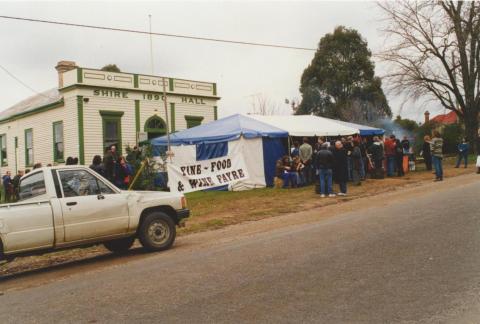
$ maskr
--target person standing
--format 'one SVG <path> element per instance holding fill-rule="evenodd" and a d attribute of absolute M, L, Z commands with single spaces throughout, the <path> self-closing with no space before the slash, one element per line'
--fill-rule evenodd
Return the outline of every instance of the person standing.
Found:
<path fill-rule="evenodd" d="M 353 184 L 358 186 L 362 183 L 360 181 L 361 177 L 361 171 L 363 167 L 362 159 L 362 155 L 360 147 L 361 142 L 355 141 L 353 143 L 352 157 L 353 171 L 352 177 L 353 175 Z"/>
<path fill-rule="evenodd" d="M 376 136 L 373 137 L 373 142 L 368 149 L 368 153 L 371 155 L 371 159 L 373 163 L 373 169 L 374 167 L 372 178 L 381 179 L 384 177 L 383 165 L 384 155 L 384 151 L 381 140 Z"/>
<path fill-rule="evenodd" d="M 424 135 L 424 141 L 422 149 L 422 156 L 423 156 L 426 167 L 427 170 L 430 171 L 432 170 L 432 164 L 431 145 L 431 140 L 430 136 L 426 135 L 425 137 Z"/>
<path fill-rule="evenodd" d="M 319 173 L 320 193 L 322 198 L 327 196 L 334 197 L 332 185 L 332 169 L 334 165 L 334 157 L 332 152 L 328 149 L 328 145 L 324 142 L 317 153 L 315 161 L 315 166 Z"/>
<path fill-rule="evenodd" d="M 300 156 L 299 155 L 299 146 L 300 146 L 298 141 L 294 141 L 293 146 L 291 149 L 291 154 L 290 154 L 292 158 Z"/>
<path fill-rule="evenodd" d="M 301 161 L 304 166 L 303 173 L 304 171 L 304 177 L 307 185 L 312 183 L 312 175 L 311 177 L 312 171 L 312 158 L 313 152 L 312 147 L 308 142 L 308 138 L 304 136 L 303 140 L 303 144 L 299 147 L 299 156 Z"/>
<path fill-rule="evenodd" d="M 126 190 L 129 186 L 132 180 L 133 176 L 133 171 L 131 165 L 127 163 L 124 157 L 120 156 L 118 159 L 117 163 L 118 167 L 118 172 L 116 172 L 116 179 L 115 183 L 118 188 Z"/>
<path fill-rule="evenodd" d="M 19 200 L 19 190 L 20 180 L 21 178 L 24 174 L 23 170 L 19 170 L 17 174 L 18 175 L 15 175 L 12 181 L 14 194 L 14 200 L 17 201 Z"/>
<path fill-rule="evenodd" d="M 386 160 L 387 158 L 387 176 L 392 177 L 394 174 L 396 162 L 396 152 L 395 145 L 396 147 L 395 135 L 391 134 L 389 138 L 385 139 L 384 145 Z"/>
<path fill-rule="evenodd" d="M 435 181 L 442 181 L 443 179 L 443 169 L 442 165 L 443 155 L 443 140 L 440 134 L 437 130 L 433 132 L 433 137 L 431 141 L 431 149 L 432 159 L 433 165 L 435 169 L 435 173 L 436 177 Z"/>
<path fill-rule="evenodd" d="M 404 155 L 409 154 L 410 150 L 410 143 L 407 137 L 408 136 L 403 136 L 403 138 L 400 144 L 401 144 L 402 150 L 403 148 L 403 153 Z"/>
<path fill-rule="evenodd" d="M 366 175 L 367 163 L 367 139 L 365 138 L 361 138 L 359 135 L 358 140 L 358 146 L 360 150 L 361 154 L 361 158 L 360 161 L 361 165 L 360 170 L 360 178 L 362 181 L 365 180 Z"/>
<path fill-rule="evenodd" d="M 397 176 L 400 177 L 405 175 L 404 170 L 403 162 L 404 158 L 404 148 L 401 141 L 397 139 L 396 138 L 395 145 L 395 157 L 397 172 Z"/>
<path fill-rule="evenodd" d="M 457 161 L 455 168 L 459 168 L 459 167 L 463 158 L 464 162 L 464 168 L 467 168 L 469 149 L 469 145 L 466 138 L 463 138 L 463 141 L 457 145 L 458 152 L 458 156 Z"/>
<path fill-rule="evenodd" d="M 112 182 L 113 184 L 115 181 L 117 168 L 117 164 L 118 158 L 115 145 L 112 145 L 112 146 L 108 148 L 107 152 L 106 152 L 103 160 L 104 164 L 105 174 L 106 178 Z"/>
<path fill-rule="evenodd" d="M 65 164 L 66 165 L 73 165 L 73 157 L 69 156 L 70 157 L 67 157 Z"/>
<path fill-rule="evenodd" d="M 334 181 L 338 183 L 340 191 L 338 194 L 340 196 L 345 196 L 347 193 L 348 169 L 348 159 L 347 152 L 343 145 L 341 141 L 337 141 L 333 150 L 333 154 L 335 163 L 334 165 L 333 172 Z"/>
<path fill-rule="evenodd" d="M 343 144 L 344 149 L 346 150 L 347 157 L 347 161 L 348 179 L 349 181 L 353 180 L 353 163 L 351 153 L 352 155 L 353 147 L 353 137 L 351 136 L 349 136 Z"/>
<path fill-rule="evenodd" d="M 13 190 L 13 186 L 12 182 L 11 175 L 10 171 L 7 171 L 5 175 L 2 178 L 2 182 L 4 190 L 4 194 L 5 202 L 7 203 L 12 201 Z"/>
<path fill-rule="evenodd" d="M 92 164 L 88 167 L 93 170 L 102 176 L 106 177 L 105 176 L 105 170 L 104 166 L 102 162 L 102 159 L 100 155 L 95 155 L 92 161 Z"/>

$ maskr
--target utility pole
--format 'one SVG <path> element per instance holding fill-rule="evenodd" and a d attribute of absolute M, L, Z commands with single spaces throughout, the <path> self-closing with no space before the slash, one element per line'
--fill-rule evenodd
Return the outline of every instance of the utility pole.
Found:
<path fill-rule="evenodd" d="M 168 111 L 167 97 L 166 88 L 166 82 L 169 82 L 167 78 L 163 77 L 162 76 L 163 94 L 164 109 L 166 125 L 167 147 L 167 156 L 171 159 L 172 154 L 171 150 L 170 137 L 170 131 L 169 127 L 170 125 Z M 152 29 L 151 20 L 151 16 L 149 13 L 149 27 L 150 45 L 151 67 L 151 73 L 153 77 L 155 75 L 154 70 L 153 48 Z"/>

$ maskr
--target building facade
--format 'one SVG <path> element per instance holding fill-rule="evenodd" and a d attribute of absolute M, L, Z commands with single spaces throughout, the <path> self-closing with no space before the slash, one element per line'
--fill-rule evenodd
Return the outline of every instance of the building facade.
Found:
<path fill-rule="evenodd" d="M 139 142 L 166 134 L 167 130 L 173 132 L 191 127 L 217 119 L 217 104 L 218 98 L 215 83 L 204 82 L 129 73 L 118 73 L 77 67 L 74 62 L 62 61 L 56 67 L 59 77 L 59 87 L 27 99 L 0 113 L 0 166 L 3 174 L 7 169 L 13 172 L 32 167 L 35 163 L 50 164 L 63 164 L 67 157 L 78 157 L 80 164 L 89 164 L 95 155 L 103 155 L 106 148 L 115 144 L 120 152 L 125 152 L 125 147 L 137 145 Z M 166 87 L 167 114 L 165 114 L 163 90 L 163 81 Z"/>

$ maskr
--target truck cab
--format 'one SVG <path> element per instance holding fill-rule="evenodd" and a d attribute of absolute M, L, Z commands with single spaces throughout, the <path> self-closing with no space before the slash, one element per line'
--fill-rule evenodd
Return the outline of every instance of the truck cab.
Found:
<path fill-rule="evenodd" d="M 49 250 L 102 243 L 111 251 L 118 252 L 128 250 L 137 237 L 146 249 L 154 251 L 167 249 L 171 247 L 175 239 L 177 226 L 182 224 L 183 220 L 189 216 L 185 198 L 182 194 L 163 192 L 138 192 L 121 190 L 91 169 L 81 166 L 54 167 L 40 168 L 22 177 L 19 188 L 19 203 L 0 205 L 0 257 L 7 258 L 23 254 L 37 253 Z"/>

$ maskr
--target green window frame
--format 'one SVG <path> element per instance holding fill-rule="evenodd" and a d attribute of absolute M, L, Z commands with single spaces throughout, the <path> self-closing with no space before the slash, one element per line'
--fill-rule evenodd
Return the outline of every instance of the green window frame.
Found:
<path fill-rule="evenodd" d="M 64 134 L 63 121 L 56 121 L 58 122 L 53 122 L 52 126 L 53 132 L 53 152 L 54 162 L 63 163 L 64 161 Z"/>
<path fill-rule="evenodd" d="M 104 151 L 112 145 L 116 145 L 116 148 L 119 155 L 123 154 L 122 153 L 122 136 L 121 119 L 124 113 L 120 111 L 104 111 L 102 110 L 99 112 L 102 118 L 103 143 L 103 147 Z M 116 133 L 112 135 L 112 129 Z M 111 126 L 115 125 L 114 130 Z"/>
<path fill-rule="evenodd" d="M 34 156 L 33 134 L 33 129 L 31 128 L 29 129 L 25 129 L 24 134 L 25 132 L 25 148 L 24 146 L 25 152 L 25 164 L 28 168 L 33 166 Z"/>
<path fill-rule="evenodd" d="M 185 115 L 185 119 L 187 124 L 187 129 L 190 128 L 201 125 L 202 122 L 204 118 L 203 116 L 197 116 Z"/>
<path fill-rule="evenodd" d="M 0 137 L 0 165 L 3 166 L 8 166 L 7 146 L 7 138 L 6 134 L 1 134 Z"/>

